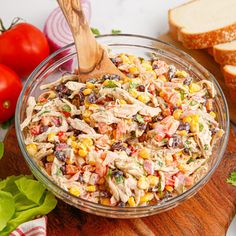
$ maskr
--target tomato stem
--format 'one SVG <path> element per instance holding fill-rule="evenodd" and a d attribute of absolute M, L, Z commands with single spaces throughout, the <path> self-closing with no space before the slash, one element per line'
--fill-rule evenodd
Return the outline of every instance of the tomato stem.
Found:
<path fill-rule="evenodd" d="M 19 17 L 15 17 L 12 21 L 10 26 L 8 27 L 10 28 L 5 28 L 5 27 L 1 18 L 0 19 L 0 32 L 2 33 L 6 31 L 11 29 L 12 27 L 18 23 L 20 22 L 18 21 L 23 21 L 23 19 Z"/>

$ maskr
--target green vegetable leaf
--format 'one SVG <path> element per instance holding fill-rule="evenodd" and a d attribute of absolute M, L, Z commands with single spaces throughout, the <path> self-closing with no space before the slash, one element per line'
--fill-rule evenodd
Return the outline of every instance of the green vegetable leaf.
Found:
<path fill-rule="evenodd" d="M 112 169 L 110 167 L 107 172 L 107 176 L 111 176 L 112 174 Z"/>
<path fill-rule="evenodd" d="M 110 81 L 107 81 L 105 86 L 103 87 L 108 88 L 113 88 L 118 87 L 116 83 L 112 80 L 108 80 Z"/>
<path fill-rule="evenodd" d="M 233 171 L 227 179 L 226 182 L 236 187 L 236 171 Z"/>
<path fill-rule="evenodd" d="M 13 197 L 10 193 L 2 191 L 0 191 L 0 232 L 4 229 L 7 224 L 7 223 L 12 217 L 15 212 L 14 198 Z"/>
<path fill-rule="evenodd" d="M 0 159 L 3 157 L 4 153 L 4 143 L 2 142 L 0 142 Z"/>
<path fill-rule="evenodd" d="M 136 119 L 139 123 L 144 124 L 145 122 L 143 118 L 140 114 L 137 114 L 136 117 Z"/>
<path fill-rule="evenodd" d="M 71 107 L 69 105 L 65 104 L 64 106 L 63 104 L 63 111 L 67 112 L 71 112 Z"/>
<path fill-rule="evenodd" d="M 24 194 L 28 199 L 35 203 L 39 205 L 40 203 L 40 201 L 44 193 L 45 189 L 45 188 L 41 183 L 37 181 L 32 179 L 28 179 L 24 177 L 21 178 L 15 181 L 15 183 L 17 186 L 20 192 Z"/>
<path fill-rule="evenodd" d="M 92 28 L 90 28 L 93 34 L 98 36 L 99 34 L 100 36 L 100 31 L 96 28 L 90 27 Z"/>
<path fill-rule="evenodd" d="M 120 34 L 121 32 L 121 30 L 116 29 L 112 29 L 111 33 L 114 34 Z"/>
<path fill-rule="evenodd" d="M 208 150 L 209 148 L 208 144 L 205 144 L 204 146 L 204 150 Z"/>
<path fill-rule="evenodd" d="M 193 99 L 190 103 L 191 106 L 194 106 L 198 104 L 198 102 L 194 100 Z"/>
<path fill-rule="evenodd" d="M 117 176 L 116 178 L 115 176 L 115 180 L 118 185 L 120 183 L 123 182 L 124 178 L 123 176 Z"/>
<path fill-rule="evenodd" d="M 202 132 L 202 131 L 204 127 L 205 126 L 201 123 L 199 123 L 199 131 Z"/>
<path fill-rule="evenodd" d="M 132 82 L 129 83 L 129 88 L 131 89 L 135 89 L 138 85 L 138 83 Z"/>

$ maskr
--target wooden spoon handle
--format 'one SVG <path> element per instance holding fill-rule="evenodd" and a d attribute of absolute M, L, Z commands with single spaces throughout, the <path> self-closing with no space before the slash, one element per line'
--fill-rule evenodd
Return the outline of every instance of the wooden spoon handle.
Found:
<path fill-rule="evenodd" d="M 76 45 L 78 59 L 79 67 L 79 74 L 86 74 L 94 70 L 97 65 L 101 62 L 104 53 L 104 49 L 97 43 L 95 38 L 86 20 L 79 0 L 57 0 L 59 5 L 65 16 L 72 32 L 73 37 Z"/>

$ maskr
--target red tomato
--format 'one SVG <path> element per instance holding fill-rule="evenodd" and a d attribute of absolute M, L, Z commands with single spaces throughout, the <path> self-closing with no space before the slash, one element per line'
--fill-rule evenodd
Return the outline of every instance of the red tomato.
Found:
<path fill-rule="evenodd" d="M 22 88 L 22 84 L 21 81 L 16 73 L 9 68 L 4 65 L 0 64 L 0 123 L 5 121 L 12 117 L 14 115 L 16 106 L 17 100 Z"/>
<path fill-rule="evenodd" d="M 26 76 L 34 70 L 37 65 L 49 55 L 49 48 L 47 40 L 43 33 L 38 29 L 32 25 L 27 23 L 19 23 L 14 25 L 9 29 L 0 34 L 0 63 L 6 65 L 12 69 L 21 77 Z"/>

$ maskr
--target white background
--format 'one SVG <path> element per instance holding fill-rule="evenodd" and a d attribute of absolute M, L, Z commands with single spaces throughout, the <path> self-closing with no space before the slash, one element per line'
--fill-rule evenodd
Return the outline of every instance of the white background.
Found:
<path fill-rule="evenodd" d="M 99 29 L 101 33 L 110 33 L 112 29 L 120 29 L 124 33 L 129 33 L 140 34 L 155 37 L 157 37 L 168 30 L 167 17 L 168 9 L 188 1 L 186 0 L 144 0 L 146 1 L 138 0 L 91 0 L 92 6 L 92 11 L 91 26 Z M 18 16 L 33 24 L 43 30 L 44 23 L 47 17 L 50 13 L 57 5 L 56 0 L 0 0 L 0 18 L 8 25 L 14 17 Z M 236 216 L 228 231 L 227 236 L 236 236 Z"/>

